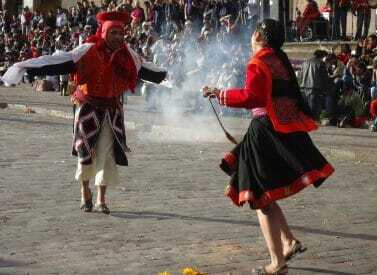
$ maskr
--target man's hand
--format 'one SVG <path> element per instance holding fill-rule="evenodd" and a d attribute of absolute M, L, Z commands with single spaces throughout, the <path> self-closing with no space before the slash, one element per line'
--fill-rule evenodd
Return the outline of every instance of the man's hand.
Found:
<path fill-rule="evenodd" d="M 206 86 L 202 88 L 203 96 L 206 97 L 216 97 L 217 95 L 220 91 L 219 89 L 212 87 L 211 87 Z"/>

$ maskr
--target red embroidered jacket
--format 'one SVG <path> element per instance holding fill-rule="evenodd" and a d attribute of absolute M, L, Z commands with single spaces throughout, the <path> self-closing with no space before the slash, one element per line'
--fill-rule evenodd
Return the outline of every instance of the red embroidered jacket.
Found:
<path fill-rule="evenodd" d="M 315 121 L 304 113 L 299 107 L 295 98 L 290 96 L 280 96 L 272 97 L 273 84 L 273 80 L 281 80 L 292 81 L 288 71 L 284 66 L 282 62 L 276 55 L 272 49 L 266 47 L 257 52 L 250 61 L 247 66 L 245 84 L 243 88 L 233 88 L 221 91 L 218 95 L 218 99 L 220 104 L 230 107 L 234 107 L 252 109 L 258 107 L 266 108 L 269 117 L 276 131 L 287 133 L 301 131 L 307 132 L 318 128 Z"/>

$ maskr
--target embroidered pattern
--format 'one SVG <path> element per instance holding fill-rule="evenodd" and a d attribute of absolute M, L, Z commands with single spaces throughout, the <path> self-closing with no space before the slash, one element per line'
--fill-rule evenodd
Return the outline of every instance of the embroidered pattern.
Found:
<path fill-rule="evenodd" d="M 288 124 L 294 122 L 300 121 L 304 121 L 306 117 L 305 116 L 300 110 L 297 105 L 295 100 L 291 98 L 285 97 L 277 97 L 272 99 L 273 108 L 277 118 L 280 124 Z"/>

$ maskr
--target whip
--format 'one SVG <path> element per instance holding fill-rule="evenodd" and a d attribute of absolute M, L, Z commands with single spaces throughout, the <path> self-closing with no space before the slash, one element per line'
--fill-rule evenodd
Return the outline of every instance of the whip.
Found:
<path fill-rule="evenodd" d="M 211 106 L 220 125 L 225 134 L 225 135 L 230 142 L 232 142 L 232 143 L 237 145 L 238 143 L 234 137 L 227 131 L 223 125 L 223 124 L 220 119 L 218 114 L 214 106 L 210 96 L 209 97 L 208 96 L 209 100 Z"/>

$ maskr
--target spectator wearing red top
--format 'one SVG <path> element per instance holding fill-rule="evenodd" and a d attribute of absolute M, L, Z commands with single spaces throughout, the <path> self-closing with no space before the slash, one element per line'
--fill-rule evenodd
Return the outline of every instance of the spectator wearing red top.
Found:
<path fill-rule="evenodd" d="M 341 50 L 337 57 L 344 65 L 348 65 L 347 64 L 351 57 L 351 48 L 349 44 L 342 44 L 341 46 Z"/>
<path fill-rule="evenodd" d="M 39 50 L 37 46 L 37 42 L 36 41 L 32 41 L 31 46 L 32 58 L 36 58 L 40 56 L 41 55 Z"/>
<path fill-rule="evenodd" d="M 307 0 L 307 4 L 302 15 L 302 17 L 298 17 L 297 20 L 299 34 L 302 35 L 308 26 L 312 24 L 315 20 L 319 19 L 320 15 L 320 13 L 317 2 L 313 0 Z"/>
<path fill-rule="evenodd" d="M 138 27 L 145 19 L 145 15 L 144 11 L 140 6 L 139 2 L 136 2 L 136 3 L 135 7 L 131 13 L 131 17 L 132 19 L 131 23 L 133 27 Z"/>

